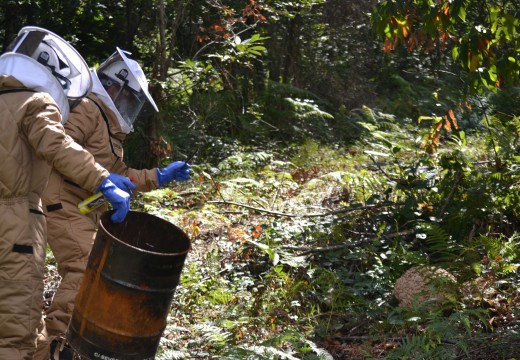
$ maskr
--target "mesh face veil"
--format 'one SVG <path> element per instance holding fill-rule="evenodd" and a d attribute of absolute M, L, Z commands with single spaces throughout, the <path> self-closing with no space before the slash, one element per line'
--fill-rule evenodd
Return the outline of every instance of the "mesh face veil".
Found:
<path fill-rule="evenodd" d="M 123 130 L 127 129 L 132 130 L 132 126 L 146 101 L 150 102 L 156 111 L 159 111 L 148 90 L 148 83 L 144 74 L 140 66 L 135 60 L 129 59 L 123 51 L 117 48 L 117 51 L 113 54 L 99 66 L 96 72 L 98 79 L 109 96 L 125 123 L 122 126 Z"/>
<path fill-rule="evenodd" d="M 29 26 L 21 29 L 15 41 L 9 46 L 8 51 L 28 56 L 34 59 L 47 68 L 58 81 L 70 102 L 74 103 L 88 94 L 92 87 L 92 81 L 88 66 L 80 54 L 67 42 L 59 36 L 43 28 Z"/>

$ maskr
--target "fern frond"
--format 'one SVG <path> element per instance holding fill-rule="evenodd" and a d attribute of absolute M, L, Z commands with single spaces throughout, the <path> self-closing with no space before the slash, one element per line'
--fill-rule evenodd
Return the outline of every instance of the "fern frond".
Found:
<path fill-rule="evenodd" d="M 501 181 L 503 176 L 502 177 L 502 173 L 498 172 L 496 172 L 491 175 L 492 180 L 493 179 L 499 181 Z"/>
<path fill-rule="evenodd" d="M 459 255 L 458 250 L 454 245 L 455 245 L 454 241 L 452 240 L 450 236 L 440 225 L 432 223 L 422 224 L 422 231 L 426 234 L 425 243 L 433 256 L 438 260 L 442 262 L 451 262 L 457 259 Z"/>
<path fill-rule="evenodd" d="M 325 119 L 334 119 L 334 116 L 320 109 L 313 101 L 305 99 L 291 98 L 287 97 L 289 98 L 285 98 L 286 102 L 290 105 L 296 116 L 301 120 L 305 120 L 310 118 Z"/>
<path fill-rule="evenodd" d="M 431 353 L 432 346 L 435 346 L 427 337 L 423 336 L 410 336 L 402 339 L 400 346 L 393 350 L 386 358 L 390 360 L 405 359 L 427 359 Z"/>
<path fill-rule="evenodd" d="M 394 122 L 384 121 L 380 121 L 378 122 L 379 130 L 387 132 L 398 133 L 400 132 L 401 128 L 400 124 Z"/>
<path fill-rule="evenodd" d="M 334 360 L 332 356 L 329 352 L 324 349 L 320 348 L 313 342 L 309 340 L 305 339 L 305 342 L 309 345 L 312 350 L 318 357 L 318 359 L 323 360 Z"/>
<path fill-rule="evenodd" d="M 234 347 L 230 348 L 227 352 L 222 358 L 224 360 L 241 360 L 245 359 L 252 360 L 268 360 L 277 359 L 298 360 L 298 358 L 289 353 L 276 348 L 272 346 L 255 345 L 255 346 L 244 348 L 246 347 Z"/>
<path fill-rule="evenodd" d="M 334 119 L 334 116 L 329 113 L 326 112 L 318 109 L 315 109 L 301 114 L 301 118 L 304 119 L 318 118 L 319 119 Z"/>
<path fill-rule="evenodd" d="M 520 136 L 520 117 L 518 116 L 513 116 L 512 121 L 512 123 L 516 131 L 516 135 L 519 136 Z"/>
<path fill-rule="evenodd" d="M 265 341 L 260 344 L 251 346 L 236 346 L 228 348 L 223 360 L 240 360 L 244 359 L 253 360 L 262 360 L 283 359 L 292 360 L 305 359 L 328 360 L 333 360 L 332 355 L 324 349 L 320 348 L 313 342 L 305 338 L 304 335 L 294 331 L 287 331 L 274 338 Z"/>
<path fill-rule="evenodd" d="M 298 360 L 300 359 L 287 352 L 270 346 L 264 346 L 258 345 L 260 346 L 254 346 L 250 349 L 252 350 L 257 354 L 261 355 L 266 356 L 266 359 L 281 359 L 294 360 Z"/>
<path fill-rule="evenodd" d="M 209 324 L 199 324 L 194 326 L 194 330 L 201 332 L 203 337 L 209 342 L 211 343 L 224 344 L 232 337 L 231 333 L 219 327 Z"/>
<path fill-rule="evenodd" d="M 167 350 L 162 354 L 157 357 L 158 360 L 178 360 L 187 359 L 186 353 L 180 351 L 174 350 Z"/>
<path fill-rule="evenodd" d="M 364 105 L 363 104 L 361 111 L 362 109 L 362 113 L 365 119 L 366 120 L 372 123 L 376 123 L 377 121 L 375 113 L 372 109 Z"/>

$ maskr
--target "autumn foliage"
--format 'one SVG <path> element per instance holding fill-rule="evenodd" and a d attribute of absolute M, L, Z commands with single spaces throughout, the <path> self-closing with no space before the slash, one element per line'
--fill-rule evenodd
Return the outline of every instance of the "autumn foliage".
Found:
<path fill-rule="evenodd" d="M 520 70 L 515 53 L 518 49 L 518 28 L 519 22 L 516 15 L 517 5 L 510 3 L 501 5 L 496 2 L 488 1 L 436 0 L 438 1 L 414 0 L 401 2 L 389 1 L 380 2 L 372 16 L 374 27 L 378 34 L 384 37 L 383 48 L 385 52 L 391 52 L 401 46 L 410 52 L 417 50 L 426 53 L 433 51 L 450 52 L 453 59 L 468 75 L 466 81 L 470 91 L 477 92 L 484 88 L 501 88 L 518 83 Z"/>

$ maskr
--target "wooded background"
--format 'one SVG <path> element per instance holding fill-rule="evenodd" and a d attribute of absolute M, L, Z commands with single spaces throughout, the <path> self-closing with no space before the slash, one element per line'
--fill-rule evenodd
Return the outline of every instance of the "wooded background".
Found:
<path fill-rule="evenodd" d="M 144 67 L 151 82 L 152 92 L 161 109 L 159 116 L 147 115 L 139 124 L 149 140 L 164 138 L 182 150 L 195 145 L 203 132 L 208 135 L 228 135 L 246 141 L 261 141 L 262 135 L 272 136 L 289 142 L 302 134 L 292 132 L 293 120 L 281 98 L 290 95 L 311 99 L 320 110 L 334 114 L 353 110 L 362 105 L 376 105 L 388 65 L 379 41 L 371 29 L 368 16 L 374 1 L 300 1 L 296 2 L 274 1 L 132 1 L 2 1 L 0 11 L 0 42 L 4 50 L 23 25 L 37 25 L 50 29 L 70 41 L 92 66 L 101 62 L 119 47 L 132 53 Z M 141 154 L 132 153 L 131 158 L 143 164 L 153 164 L 158 158 L 148 158 L 147 146 Z M 191 124 L 195 138 L 185 140 L 175 134 L 186 134 Z M 153 155 L 162 156 L 161 150 L 154 148 Z M 341 130 L 343 136 L 349 138 L 348 131 Z"/>
<path fill-rule="evenodd" d="M 0 0 L 0 44 L 4 50 L 23 25 L 37 25 L 51 30 L 69 40 L 93 67 L 115 51 L 116 46 L 133 53 L 146 71 L 160 113 L 145 110 L 125 144 L 126 162 L 135 167 L 150 167 L 186 158 L 195 153 L 193 187 L 143 195 L 134 201 L 141 209 L 177 221 L 197 243 L 178 295 L 160 354 L 162 358 L 277 359 L 383 358 L 508 359 L 518 357 L 520 298 L 518 216 L 520 212 L 520 101 L 520 2 L 500 0 L 313 0 L 291 1 L 269 0 L 138 0 L 114 1 Z M 428 265 L 454 274 L 456 291 L 445 282 L 428 284 L 435 297 L 410 307 L 399 303 L 394 282 L 409 268 Z"/>

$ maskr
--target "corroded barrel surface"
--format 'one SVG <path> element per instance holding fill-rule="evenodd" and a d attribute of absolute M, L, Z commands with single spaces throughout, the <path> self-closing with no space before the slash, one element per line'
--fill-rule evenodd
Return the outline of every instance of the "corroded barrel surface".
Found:
<path fill-rule="evenodd" d="M 110 219 L 111 211 L 103 214 L 77 298 L 67 337 L 73 349 L 81 355 L 90 359 L 116 360 L 143 360 L 154 359 L 170 308 L 174 293 L 179 281 L 184 262 L 190 247 L 190 239 L 183 231 L 174 225 L 158 217 L 145 213 L 130 211 L 123 223 L 115 224 Z"/>

